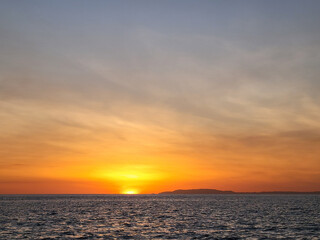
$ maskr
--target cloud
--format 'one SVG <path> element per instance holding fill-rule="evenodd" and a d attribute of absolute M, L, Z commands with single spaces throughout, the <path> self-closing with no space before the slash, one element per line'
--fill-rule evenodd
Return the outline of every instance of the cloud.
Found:
<path fill-rule="evenodd" d="M 245 8 L 240 4 L 231 5 L 221 2 L 204 2 L 199 5 L 162 2 L 158 4 L 140 3 L 125 8 L 117 3 L 95 3 L 86 8 L 80 4 L 72 6 L 67 3 L 40 3 L 36 9 L 33 5 L 21 6 L 7 2 L 1 10 L 0 43 L 0 135 L 0 163 L 8 169 L 8 175 L 20 174 L 24 164 L 41 170 L 56 166 L 68 170 L 72 162 L 89 169 L 126 162 L 133 162 L 162 165 L 153 160 L 159 153 L 159 162 L 172 163 L 172 168 L 177 168 L 184 162 L 199 167 L 199 171 L 209 168 L 208 174 L 219 174 L 213 170 L 218 169 L 228 176 L 234 171 L 243 174 L 263 172 L 270 177 L 274 169 L 277 175 L 284 171 L 281 167 L 300 174 L 302 178 L 316 174 L 319 168 L 317 163 L 320 122 L 320 103 L 318 98 L 320 51 L 319 44 L 317 4 L 312 2 L 302 5 L 298 3 L 251 3 Z M 15 165 L 18 172 L 11 171 Z M 30 175 L 35 172 L 28 169 Z"/>

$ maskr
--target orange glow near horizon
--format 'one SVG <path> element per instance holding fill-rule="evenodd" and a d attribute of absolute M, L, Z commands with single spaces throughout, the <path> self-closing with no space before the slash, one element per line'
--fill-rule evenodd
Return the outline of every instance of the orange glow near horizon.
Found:
<path fill-rule="evenodd" d="M 304 149 L 296 149 L 296 156 L 292 157 L 289 150 L 274 151 L 266 151 L 260 144 L 254 145 L 258 141 L 263 141 L 267 145 L 273 144 L 274 139 L 255 139 L 255 143 L 248 139 L 217 138 L 212 140 L 205 135 L 194 135 L 196 137 L 182 138 L 172 135 L 167 136 L 162 134 L 155 135 L 153 129 L 143 126 L 143 134 L 137 132 L 132 139 L 128 138 L 127 142 L 112 146 L 108 145 L 110 153 L 104 151 L 104 144 L 99 148 L 88 142 L 84 144 L 86 155 L 79 155 L 75 153 L 69 153 L 58 157 L 50 156 L 45 161 L 30 165 L 15 165 L 10 168 L 0 168 L 0 193 L 81 193 L 140 194 L 156 193 L 178 189 L 211 188 L 222 190 L 245 191 L 314 191 L 318 190 L 317 181 L 317 162 L 312 157 L 308 160 L 311 166 L 315 166 L 315 169 L 305 169 L 303 174 L 299 174 L 305 163 L 298 160 L 304 155 Z M 284 138 L 278 137 L 276 141 L 278 146 L 294 145 Z M 174 146 L 167 144 L 174 138 L 180 144 Z M 77 143 L 73 143 L 68 146 L 72 148 L 78 147 Z M 197 139 L 202 139 L 203 143 L 198 146 Z M 312 180 L 316 183 L 307 185 L 305 183 Z M 169 140 L 163 141 L 158 141 L 163 138 Z M 138 145 L 136 139 L 141 139 Z M 288 156 L 292 161 L 287 161 Z M 279 162 L 279 158 L 285 159 Z"/>

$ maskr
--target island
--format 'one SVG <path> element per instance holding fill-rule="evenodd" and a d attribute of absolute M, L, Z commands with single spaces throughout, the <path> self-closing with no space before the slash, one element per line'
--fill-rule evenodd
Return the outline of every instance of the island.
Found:
<path fill-rule="evenodd" d="M 244 192 L 226 191 L 214 189 L 187 189 L 185 190 L 181 189 L 177 189 L 179 190 L 161 192 L 158 194 L 320 194 L 320 191 L 307 192 L 303 192 L 285 191 L 277 191 L 259 192 Z"/>
<path fill-rule="evenodd" d="M 235 192 L 231 191 L 224 191 L 213 189 L 190 189 L 186 190 L 178 189 L 180 190 L 169 191 L 158 193 L 161 194 L 235 194 Z"/>

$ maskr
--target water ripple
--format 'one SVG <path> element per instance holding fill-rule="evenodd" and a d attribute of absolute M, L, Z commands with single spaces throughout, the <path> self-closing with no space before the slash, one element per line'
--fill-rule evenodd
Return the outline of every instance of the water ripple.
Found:
<path fill-rule="evenodd" d="M 139 195 L 135 196 L 109 195 L 1 195 L 0 199 L 0 239 L 113 239 L 117 238 L 126 239 L 320 239 L 320 195 L 314 195 L 173 195 Z"/>

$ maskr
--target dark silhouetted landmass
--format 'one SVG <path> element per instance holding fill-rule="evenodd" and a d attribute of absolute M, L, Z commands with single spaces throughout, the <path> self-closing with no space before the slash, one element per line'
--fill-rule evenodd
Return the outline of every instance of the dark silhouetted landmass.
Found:
<path fill-rule="evenodd" d="M 308 192 L 303 192 L 287 191 L 272 191 L 268 192 L 239 192 L 239 194 L 320 194 L 320 191 Z"/>
<path fill-rule="evenodd" d="M 213 189 L 190 189 L 186 190 L 178 189 L 180 190 L 169 191 L 158 193 L 161 194 L 320 194 L 320 191 L 308 192 L 302 192 L 284 191 L 280 191 L 260 192 L 240 192 L 228 191 L 224 191 Z"/>
<path fill-rule="evenodd" d="M 158 194 L 233 194 L 236 192 L 230 191 L 224 191 L 213 189 L 195 189 L 183 190 L 179 189 L 179 190 L 164 192 Z"/>

